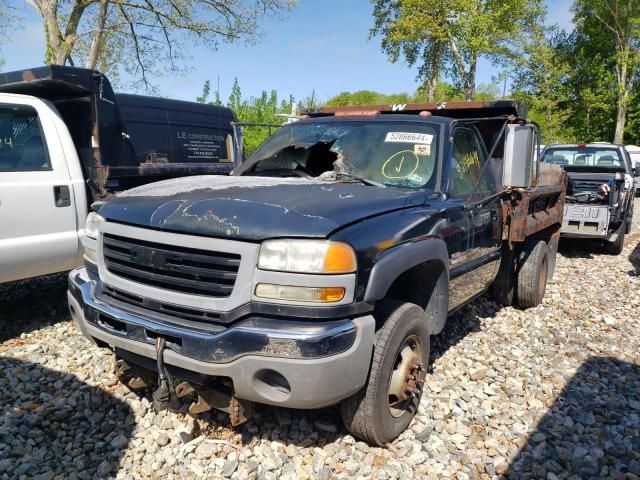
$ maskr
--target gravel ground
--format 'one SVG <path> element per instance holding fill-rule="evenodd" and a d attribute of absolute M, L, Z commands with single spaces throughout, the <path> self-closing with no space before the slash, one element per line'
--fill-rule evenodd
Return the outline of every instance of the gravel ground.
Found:
<path fill-rule="evenodd" d="M 47 293 L 40 298 L 34 289 L 0 290 L 0 478 L 210 478 L 319 479 L 365 477 L 380 478 L 521 478 L 572 479 L 589 478 L 640 479 L 640 224 L 637 220 L 622 255 L 616 257 L 600 254 L 596 245 L 562 243 L 555 280 L 549 287 L 543 305 L 526 311 L 500 307 L 485 295 L 451 318 L 445 331 L 434 339 L 432 356 L 433 368 L 418 414 L 410 429 L 386 449 L 372 448 L 346 434 L 339 423 L 337 408 L 306 412 L 264 407 L 252 421 L 233 431 L 223 414 L 207 413 L 195 420 L 179 412 L 154 413 L 147 397 L 136 396 L 117 384 L 112 373 L 114 356 L 89 344 L 67 316 L 64 279 L 55 276 L 41 284 Z M 640 200 L 635 207 L 640 221 Z"/>

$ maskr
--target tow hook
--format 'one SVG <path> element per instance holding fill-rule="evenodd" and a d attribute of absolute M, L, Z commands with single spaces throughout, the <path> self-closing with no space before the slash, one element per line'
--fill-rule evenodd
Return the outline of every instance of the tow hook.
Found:
<path fill-rule="evenodd" d="M 231 425 L 235 427 L 249 420 L 255 414 L 255 406 L 254 402 L 237 398 L 232 387 L 221 386 L 216 388 L 200 385 L 192 385 L 187 382 L 183 382 L 176 386 L 176 397 L 181 398 L 189 396 L 195 396 L 196 400 L 189 406 L 189 414 L 194 416 L 201 413 L 208 411 L 214 408 L 229 414 Z"/>
<path fill-rule="evenodd" d="M 172 389 L 172 384 L 168 373 L 165 368 L 163 355 L 166 341 L 163 337 L 158 336 L 156 340 L 156 349 L 158 378 L 158 388 L 152 393 L 154 407 L 157 411 L 161 411 L 167 409 L 171 402 L 173 394 Z"/>

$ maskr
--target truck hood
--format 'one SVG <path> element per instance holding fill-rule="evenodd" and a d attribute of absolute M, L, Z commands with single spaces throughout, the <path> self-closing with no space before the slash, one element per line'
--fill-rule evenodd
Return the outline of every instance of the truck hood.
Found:
<path fill-rule="evenodd" d="M 113 198 L 99 208 L 100 215 L 111 221 L 181 233 L 257 241 L 277 237 L 326 237 L 332 232 L 351 223 L 388 212 L 423 204 L 426 198 L 426 193 L 394 188 L 383 188 L 355 183 L 340 183 L 306 179 L 240 176 L 234 177 L 210 176 L 196 176 L 157 182 L 127 191 Z"/>

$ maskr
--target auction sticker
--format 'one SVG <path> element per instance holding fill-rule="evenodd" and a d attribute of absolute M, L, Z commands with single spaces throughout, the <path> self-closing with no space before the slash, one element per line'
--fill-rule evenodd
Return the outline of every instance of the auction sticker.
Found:
<path fill-rule="evenodd" d="M 419 156 L 426 156 L 430 155 L 431 151 L 431 146 L 429 145 L 421 144 L 418 144 L 414 145 L 414 153 Z"/>
<path fill-rule="evenodd" d="M 418 144 L 431 145 L 434 136 L 431 134 L 420 133 L 404 132 L 388 132 L 385 138 L 385 142 L 392 143 L 409 143 Z"/>

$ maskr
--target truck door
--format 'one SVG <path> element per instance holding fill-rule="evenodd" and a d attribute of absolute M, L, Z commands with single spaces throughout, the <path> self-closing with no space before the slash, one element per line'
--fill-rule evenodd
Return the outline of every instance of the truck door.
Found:
<path fill-rule="evenodd" d="M 459 280 L 452 286 L 452 290 L 457 289 L 461 293 L 453 298 L 462 303 L 486 289 L 494 279 L 499 264 L 501 237 L 500 204 L 498 198 L 491 198 L 497 191 L 496 181 L 491 165 L 484 165 L 488 161 L 480 139 L 474 130 L 469 128 L 458 128 L 454 131 L 453 138 L 449 191 L 451 198 L 464 204 L 464 209 L 467 213 L 470 226 L 470 238 L 467 252 L 461 256 L 459 264 L 452 266 L 452 277 L 459 275 Z"/>
<path fill-rule="evenodd" d="M 72 269 L 78 262 L 79 241 L 74 197 L 70 176 L 62 146 L 54 123 L 55 113 L 44 102 L 30 97 L 7 94 L 0 94 L 0 282 L 4 282 L 37 276 Z"/>

